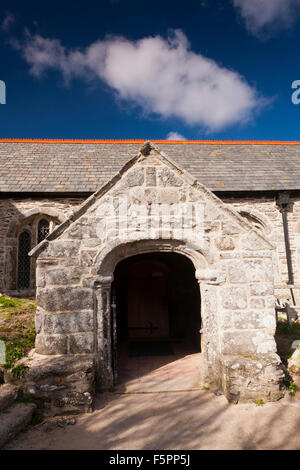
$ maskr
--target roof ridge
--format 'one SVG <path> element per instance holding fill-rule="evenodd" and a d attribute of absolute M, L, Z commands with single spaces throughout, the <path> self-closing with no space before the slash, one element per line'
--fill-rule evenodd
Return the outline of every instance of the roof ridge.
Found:
<path fill-rule="evenodd" d="M 217 145 L 300 145 L 300 141 L 296 141 L 256 140 L 178 140 L 152 139 L 45 139 L 17 138 L 0 138 L 0 143 L 55 143 L 70 144 L 70 143 L 79 144 L 143 144 L 148 141 L 159 144 L 194 144 Z"/>

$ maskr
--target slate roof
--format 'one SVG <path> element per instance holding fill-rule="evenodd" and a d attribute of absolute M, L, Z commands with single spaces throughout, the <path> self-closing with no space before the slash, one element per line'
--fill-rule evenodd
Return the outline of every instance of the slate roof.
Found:
<path fill-rule="evenodd" d="M 98 189 L 114 175 L 130 159 L 138 153 L 143 141 L 117 141 L 113 143 L 101 141 L 28 141 L 1 139 L 0 144 L 0 193 L 11 192 L 60 192 L 69 193 L 93 192 Z M 253 191 L 300 190 L 300 142 L 290 142 L 282 143 L 267 142 L 259 143 L 191 141 L 184 142 L 154 141 L 157 147 L 181 167 L 187 170 L 200 182 L 213 191 Z"/>

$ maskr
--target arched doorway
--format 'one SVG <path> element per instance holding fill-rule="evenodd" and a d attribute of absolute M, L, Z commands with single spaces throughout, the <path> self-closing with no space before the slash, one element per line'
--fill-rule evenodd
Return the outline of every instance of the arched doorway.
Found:
<path fill-rule="evenodd" d="M 195 385 L 197 363 L 194 359 L 199 359 L 201 348 L 201 342 L 200 331 L 201 327 L 200 296 L 199 285 L 195 277 L 195 267 L 189 258 L 177 253 L 153 252 L 132 256 L 121 261 L 117 264 L 114 273 L 114 281 L 112 285 L 112 308 L 114 319 L 112 323 L 112 358 L 114 373 L 115 385 L 126 386 L 128 390 L 138 390 L 143 391 L 143 382 L 152 390 L 162 386 L 167 390 L 169 385 L 178 389 L 184 386 L 179 378 L 181 368 L 185 379 L 185 388 L 189 388 L 189 382 Z M 188 377 L 189 370 L 193 377 Z M 177 376 L 177 385 L 174 381 Z"/>

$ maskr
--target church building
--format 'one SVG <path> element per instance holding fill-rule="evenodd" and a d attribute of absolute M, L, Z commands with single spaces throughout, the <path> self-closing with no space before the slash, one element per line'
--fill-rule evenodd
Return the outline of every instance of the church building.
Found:
<path fill-rule="evenodd" d="M 41 356 L 73 358 L 91 357 L 95 365 L 95 380 L 99 389 L 106 390 L 116 384 L 122 367 L 122 345 L 138 348 L 139 343 L 150 342 L 160 348 L 180 341 L 181 347 L 201 353 L 201 376 L 204 385 L 218 387 L 231 402 L 252 400 L 259 397 L 269 401 L 282 397 L 283 370 L 274 339 L 278 306 L 296 317 L 300 303 L 300 144 L 296 142 L 160 141 L 94 141 L 1 139 L 0 144 L 0 292 L 15 296 L 37 296 L 35 353 Z"/>

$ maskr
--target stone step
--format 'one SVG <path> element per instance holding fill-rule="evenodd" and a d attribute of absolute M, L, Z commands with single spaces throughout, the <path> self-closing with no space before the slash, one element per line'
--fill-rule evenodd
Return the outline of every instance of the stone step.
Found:
<path fill-rule="evenodd" d="M 0 450 L 4 444 L 8 442 L 12 439 L 29 424 L 32 418 L 34 410 L 36 409 L 36 405 L 32 403 L 16 403 L 11 406 L 5 410 L 0 413 Z"/>
<path fill-rule="evenodd" d="M 0 413 L 4 410 L 12 405 L 17 399 L 19 394 L 20 388 L 17 386 L 10 384 L 5 384 L 0 386 Z"/>

